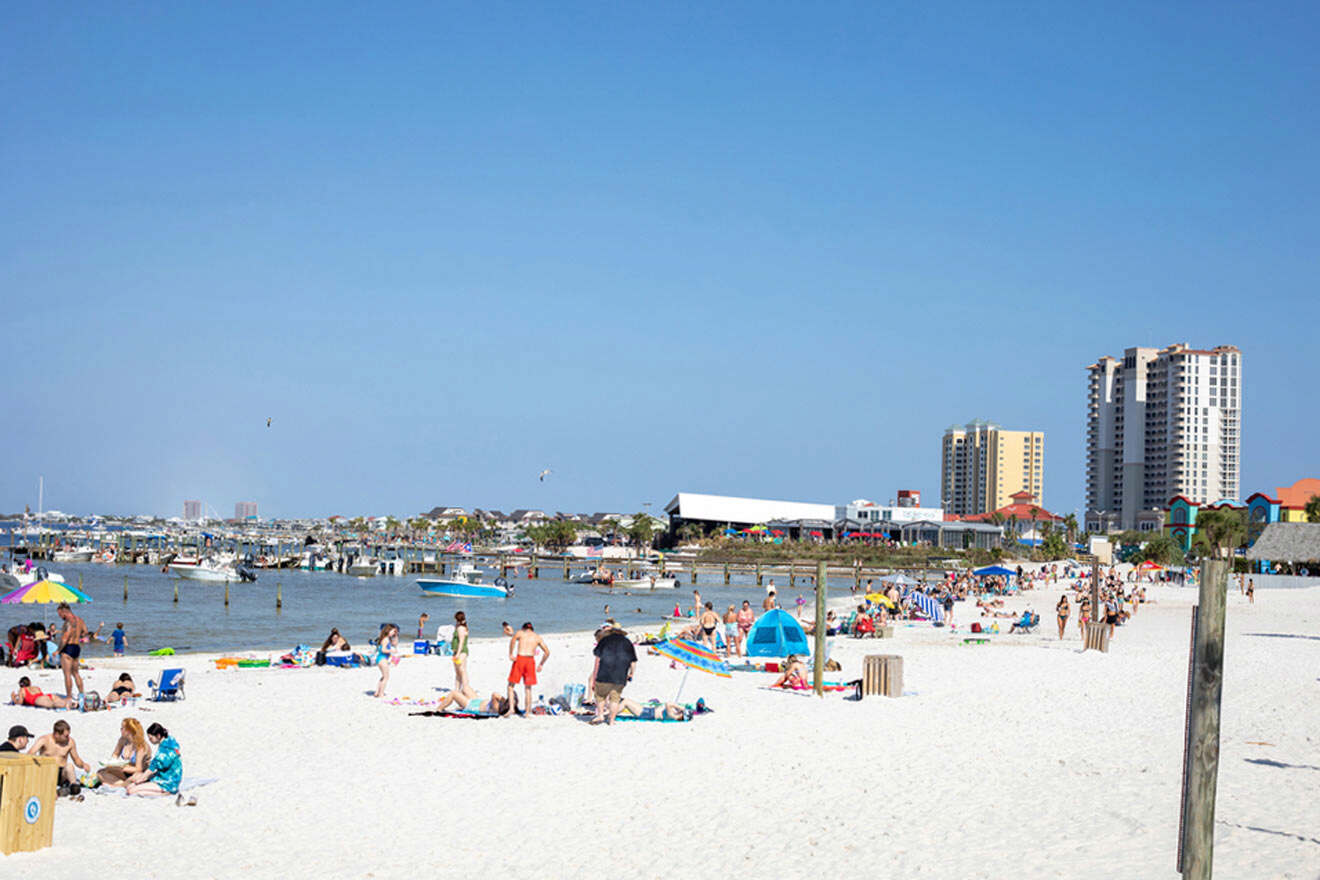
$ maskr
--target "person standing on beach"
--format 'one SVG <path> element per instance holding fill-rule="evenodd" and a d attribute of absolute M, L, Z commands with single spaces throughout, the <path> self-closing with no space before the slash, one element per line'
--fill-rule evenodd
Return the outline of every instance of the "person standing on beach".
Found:
<path fill-rule="evenodd" d="M 374 658 L 374 663 L 380 671 L 380 679 L 374 697 L 379 698 L 383 696 L 389 679 L 389 666 L 397 655 L 398 627 L 391 624 L 387 624 L 382 627 L 378 638 Z"/>
<path fill-rule="evenodd" d="M 454 617 L 455 621 L 454 632 L 451 644 L 451 651 L 455 676 L 454 694 L 461 696 L 467 699 L 475 699 L 476 693 L 470 686 L 467 669 L 467 664 L 469 653 L 469 630 L 464 611 L 456 611 Z"/>
<path fill-rule="evenodd" d="M 1248 579 L 1247 583 L 1246 594 L 1249 604 L 1254 604 L 1254 579 Z"/>
<path fill-rule="evenodd" d="M 713 603 L 707 601 L 699 618 L 699 625 L 702 636 L 702 640 L 713 653 L 716 649 L 715 634 L 719 627 L 721 617 L 713 611 Z"/>
<path fill-rule="evenodd" d="M 1059 601 L 1056 606 L 1056 611 L 1058 618 L 1058 636 L 1061 641 L 1064 637 L 1067 623 L 1071 609 L 1066 591 L 1060 597 Z"/>
<path fill-rule="evenodd" d="M 419 640 L 425 640 L 425 628 L 430 615 L 426 612 L 422 612 L 419 616 L 418 623 L 417 634 L 416 638 Z"/>
<path fill-rule="evenodd" d="M 730 604 L 723 617 L 724 629 L 724 636 L 726 644 L 726 656 L 731 656 L 736 653 L 741 655 L 740 641 L 738 630 L 738 616 L 735 605 Z"/>
<path fill-rule="evenodd" d="M 593 651 L 595 659 L 589 683 L 596 704 L 595 715 L 591 723 L 598 724 L 602 722 L 612 724 L 619 710 L 622 699 L 622 692 L 633 676 L 637 659 L 635 648 L 622 629 L 606 625 L 596 632 L 597 643 Z"/>
<path fill-rule="evenodd" d="M 763 610 L 767 611 L 776 608 L 776 594 L 772 589 L 766 596 L 763 602 Z"/>
<path fill-rule="evenodd" d="M 703 605 L 699 591 L 693 589 L 693 609 L 691 615 L 693 617 L 698 617 L 702 614 Z"/>
<path fill-rule="evenodd" d="M 517 633 L 511 638 L 509 646 L 509 656 L 512 664 L 508 679 L 507 698 L 510 706 L 514 705 L 516 685 L 521 682 L 524 686 L 525 695 L 524 714 L 530 711 L 532 704 L 532 690 L 537 682 L 537 672 L 543 668 L 550 655 L 550 650 L 540 635 L 535 632 L 531 622 L 525 622 Z M 543 652 L 538 666 L 535 655 L 538 649 Z"/>
<path fill-rule="evenodd" d="M 124 655 L 126 644 L 126 634 L 123 628 L 123 623 L 121 622 L 116 624 L 116 628 L 111 634 L 111 639 L 113 643 L 113 653 L 116 658 L 120 658 Z"/>
<path fill-rule="evenodd" d="M 57 613 L 64 622 L 59 641 L 59 659 L 65 682 L 65 695 L 73 697 L 73 686 L 76 682 L 78 695 L 84 694 L 84 685 L 80 675 L 79 662 L 82 642 L 88 631 L 83 619 L 73 614 L 68 603 L 60 603 Z"/>
<path fill-rule="evenodd" d="M 766 591 L 767 595 L 774 595 L 776 591 L 775 582 L 773 577 L 769 577 L 766 587 Z"/>

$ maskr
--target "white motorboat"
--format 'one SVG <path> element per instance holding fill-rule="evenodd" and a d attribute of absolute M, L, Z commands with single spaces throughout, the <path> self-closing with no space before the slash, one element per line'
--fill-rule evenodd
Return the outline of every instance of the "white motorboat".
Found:
<path fill-rule="evenodd" d="M 208 557 L 200 560 L 189 560 L 177 559 L 171 562 L 168 567 L 171 572 L 185 579 L 212 582 L 254 582 L 257 578 L 256 571 L 232 558 Z"/>
<path fill-rule="evenodd" d="M 81 546 L 58 549 L 53 552 L 52 561 L 57 562 L 83 563 L 92 561 L 95 552 L 94 548 L 87 546 Z"/>
<path fill-rule="evenodd" d="M 616 579 L 611 583 L 594 583 L 595 586 L 616 590 L 622 589 L 627 590 L 651 590 L 676 589 L 678 584 L 677 578 L 671 577 L 663 577 L 656 574 L 641 578 L 629 579 Z"/>

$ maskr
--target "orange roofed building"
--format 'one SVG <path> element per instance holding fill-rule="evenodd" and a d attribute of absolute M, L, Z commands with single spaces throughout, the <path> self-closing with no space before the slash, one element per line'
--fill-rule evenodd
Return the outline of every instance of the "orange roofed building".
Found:
<path fill-rule="evenodd" d="M 1036 503 L 1036 494 L 1023 490 L 1010 495 L 1011 503 L 996 510 L 989 512 L 952 518 L 964 521 L 975 522 L 991 522 L 1000 521 L 1005 528 L 1014 532 L 1020 540 L 1037 541 L 1043 536 L 1038 531 L 1045 522 L 1060 525 L 1064 518 L 1047 510 Z"/>

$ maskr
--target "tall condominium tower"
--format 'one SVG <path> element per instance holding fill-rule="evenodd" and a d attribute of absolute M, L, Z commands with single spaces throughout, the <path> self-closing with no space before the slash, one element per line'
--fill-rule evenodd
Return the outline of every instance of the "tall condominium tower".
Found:
<path fill-rule="evenodd" d="M 235 506 L 235 519 L 240 520 L 256 519 L 258 515 L 256 502 L 237 502 Z"/>
<path fill-rule="evenodd" d="M 1043 504 L 1043 467 L 1044 445 L 1043 432 L 1003 430 L 996 424 L 982 420 L 975 420 L 962 427 L 951 426 L 944 432 L 942 446 L 941 504 L 948 513 L 963 516 L 990 512 L 1009 505 L 1013 493 L 1025 490 L 1032 493 L 1038 503 Z"/>
<path fill-rule="evenodd" d="M 1170 499 L 1179 494 L 1200 505 L 1237 497 L 1239 490 L 1239 428 L 1241 393 L 1241 352 L 1235 346 L 1220 346 L 1210 350 L 1191 349 L 1183 343 L 1163 348 L 1129 348 L 1121 361 L 1105 356 L 1088 367 L 1087 504 L 1086 528 L 1092 532 L 1120 529 L 1159 530 Z"/>

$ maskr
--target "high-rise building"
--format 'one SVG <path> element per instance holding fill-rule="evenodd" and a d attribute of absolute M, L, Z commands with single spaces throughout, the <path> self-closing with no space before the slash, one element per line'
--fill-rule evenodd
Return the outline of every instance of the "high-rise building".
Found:
<path fill-rule="evenodd" d="M 258 515 L 256 502 L 238 502 L 235 506 L 235 519 L 239 520 L 256 519 Z"/>
<path fill-rule="evenodd" d="M 1014 493 L 1027 491 L 1043 505 L 1043 474 L 1044 442 L 1043 431 L 1007 431 L 992 422 L 975 420 L 962 427 L 952 426 L 944 432 L 942 446 L 941 505 L 948 513 L 963 516 L 986 513 L 1008 506 Z"/>
<path fill-rule="evenodd" d="M 1184 343 L 1162 348 L 1128 348 L 1121 362 L 1107 355 L 1088 367 L 1087 502 L 1087 531 L 1159 530 L 1171 499 L 1179 494 L 1199 505 L 1237 497 L 1239 485 L 1241 351 L 1232 345 L 1206 350 L 1191 349 Z"/>
<path fill-rule="evenodd" d="M 184 500 L 183 519 L 191 523 L 203 519 L 203 508 L 201 500 Z"/>

